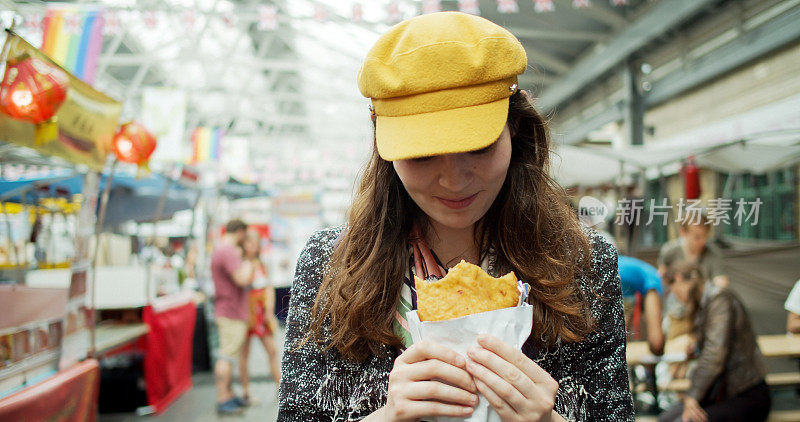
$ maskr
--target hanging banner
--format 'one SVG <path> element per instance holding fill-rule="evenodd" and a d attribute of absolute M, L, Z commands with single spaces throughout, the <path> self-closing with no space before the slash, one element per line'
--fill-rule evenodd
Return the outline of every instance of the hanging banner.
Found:
<path fill-rule="evenodd" d="M 185 158 L 184 141 L 185 122 L 187 103 L 186 93 L 184 91 L 166 88 L 148 88 L 143 91 L 141 122 L 158 140 L 158 147 L 150 159 L 155 162 L 180 162 Z"/>
<path fill-rule="evenodd" d="M 84 164 L 95 170 L 102 170 L 111 146 L 111 141 L 115 131 L 122 108 L 122 103 L 96 90 L 73 75 L 68 73 L 68 86 L 66 98 L 54 116 L 58 130 L 53 132 L 37 131 L 37 125 L 30 122 L 14 119 L 0 110 L 0 141 L 10 142 L 34 149 L 43 154 L 57 156 L 77 164 Z M 0 63 L 0 68 L 5 69 L 8 62 L 15 61 L 21 63 L 26 60 L 38 60 L 52 66 L 60 67 L 47 56 L 10 30 L 4 48 L 5 55 Z M 10 76 L 3 70 L 3 77 Z M 44 133 L 37 141 L 36 136 Z"/>
<path fill-rule="evenodd" d="M 90 84 L 94 82 L 95 72 L 102 47 L 104 19 L 102 11 L 95 8 L 68 6 L 50 6 L 47 10 L 44 19 L 43 41 L 41 51 L 50 57 L 57 63 L 77 77 Z"/>
<path fill-rule="evenodd" d="M 191 140 L 193 151 L 190 161 L 191 164 L 210 162 L 215 162 L 219 161 L 222 151 L 222 140 L 224 136 L 224 132 L 221 128 L 197 127 L 192 133 Z"/>

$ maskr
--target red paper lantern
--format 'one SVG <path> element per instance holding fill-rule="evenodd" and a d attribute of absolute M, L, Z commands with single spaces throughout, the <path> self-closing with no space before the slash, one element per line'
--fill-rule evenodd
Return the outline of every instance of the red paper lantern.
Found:
<path fill-rule="evenodd" d="M 37 125 L 46 122 L 52 118 L 66 99 L 69 82 L 67 74 L 62 70 L 39 59 L 25 55 L 18 59 L 9 60 L 0 88 L 0 107 L 6 114 L 15 119 L 28 121 Z"/>
<path fill-rule="evenodd" d="M 134 122 L 122 124 L 114 136 L 112 148 L 117 158 L 121 161 L 136 164 L 140 166 L 145 166 L 155 149 L 157 144 L 156 138 L 141 124 Z"/>

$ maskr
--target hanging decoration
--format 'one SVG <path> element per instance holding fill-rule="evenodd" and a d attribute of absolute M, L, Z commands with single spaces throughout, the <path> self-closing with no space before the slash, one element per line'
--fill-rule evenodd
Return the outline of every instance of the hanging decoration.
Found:
<path fill-rule="evenodd" d="M 53 6 L 48 8 L 45 15 L 41 50 L 66 70 L 89 84 L 93 83 L 99 57 L 102 49 L 104 20 L 102 16 L 102 11 L 87 7 L 81 8 Z"/>
<path fill-rule="evenodd" d="M 36 124 L 35 141 L 37 145 L 48 139 L 54 139 L 57 135 L 58 127 L 53 117 L 66 99 L 69 79 L 64 71 L 39 59 L 26 55 L 15 58 L 9 59 L 3 79 L 0 85 L 0 109 L 9 116 L 15 119 L 30 122 Z"/>
<path fill-rule="evenodd" d="M 479 0 L 458 0 L 458 10 L 462 12 L 476 15 L 480 15 Z"/>
<path fill-rule="evenodd" d="M 124 162 L 138 165 L 141 168 L 147 169 L 149 159 L 156 147 L 157 143 L 156 138 L 142 125 L 136 122 L 129 122 L 120 126 L 113 138 L 112 149 L 117 159 Z"/>
<path fill-rule="evenodd" d="M 700 198 L 701 193 L 700 170 L 694 161 L 694 156 L 688 156 L 681 170 L 684 180 L 684 189 L 685 199 L 691 200 Z"/>
<path fill-rule="evenodd" d="M 422 5 L 422 14 L 436 13 L 441 11 L 441 0 L 423 0 Z"/>
<path fill-rule="evenodd" d="M 363 6 L 359 3 L 354 3 L 352 7 L 352 14 L 351 19 L 352 17 L 353 22 L 359 23 L 363 21 Z"/>
<path fill-rule="evenodd" d="M 555 10 L 553 0 L 534 0 L 534 9 L 537 13 L 552 12 Z"/>
<path fill-rule="evenodd" d="M 517 0 L 496 0 L 498 11 L 499 13 L 506 14 L 511 13 L 515 13 L 519 12 L 519 8 Z"/>
<path fill-rule="evenodd" d="M 267 5 L 258 7 L 258 23 L 257 27 L 259 30 L 266 31 L 276 30 L 278 26 L 277 19 L 277 7 L 270 5 Z"/>
<path fill-rule="evenodd" d="M 103 22 L 102 29 L 102 35 L 115 35 L 120 32 L 121 28 L 119 13 L 115 11 L 106 9 L 102 13 L 102 18 Z"/>
<path fill-rule="evenodd" d="M 154 29 L 158 24 L 159 19 L 157 13 L 154 11 L 150 10 L 144 12 L 143 17 L 143 21 L 147 28 Z"/>
<path fill-rule="evenodd" d="M 226 27 L 229 28 L 235 28 L 238 23 L 238 18 L 236 14 L 232 11 L 227 11 L 222 14 L 222 20 Z"/>
<path fill-rule="evenodd" d="M 314 15 L 314 20 L 321 23 L 325 22 L 327 19 L 327 11 L 324 5 L 320 4 L 316 4 L 315 6 Z"/>
<path fill-rule="evenodd" d="M 191 10 L 186 10 L 182 15 L 181 19 L 184 26 L 187 31 L 193 31 L 195 27 L 197 22 L 197 18 L 195 12 Z"/>
<path fill-rule="evenodd" d="M 42 29 L 42 15 L 40 14 L 30 13 L 32 14 L 27 14 L 23 16 L 24 22 L 23 24 L 24 28 L 30 31 L 38 31 Z"/>
<path fill-rule="evenodd" d="M 610 0 L 611 5 L 616 7 L 620 6 L 624 6 L 627 5 L 627 0 Z"/>
<path fill-rule="evenodd" d="M 591 6 L 590 1 L 591 0 L 573 0 L 572 4 L 574 8 L 587 8 Z"/>
<path fill-rule="evenodd" d="M 399 4 L 397 1 L 392 1 L 387 5 L 387 10 L 388 20 L 390 24 L 395 24 L 401 20 L 401 14 Z"/>

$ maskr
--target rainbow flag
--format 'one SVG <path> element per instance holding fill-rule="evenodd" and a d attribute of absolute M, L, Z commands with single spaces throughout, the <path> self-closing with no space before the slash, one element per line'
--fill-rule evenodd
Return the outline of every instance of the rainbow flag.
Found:
<path fill-rule="evenodd" d="M 191 163 L 199 163 L 211 161 L 219 161 L 221 154 L 221 145 L 224 134 L 222 128 L 197 127 L 193 132 L 191 137 L 193 152 Z"/>
<path fill-rule="evenodd" d="M 94 10 L 64 7 L 47 8 L 44 19 L 43 40 L 41 50 L 57 63 L 87 83 L 92 84 L 94 81 L 98 58 L 101 52 L 103 39 L 103 16 L 101 10 Z"/>

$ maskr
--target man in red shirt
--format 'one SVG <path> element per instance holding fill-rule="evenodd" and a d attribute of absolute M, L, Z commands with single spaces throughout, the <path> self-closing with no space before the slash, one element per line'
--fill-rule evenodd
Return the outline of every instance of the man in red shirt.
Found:
<path fill-rule="evenodd" d="M 227 223 L 225 232 L 211 257 L 211 272 L 215 288 L 215 316 L 219 337 L 219 356 L 214 369 L 217 392 L 217 412 L 221 414 L 234 414 L 241 413 L 244 404 L 242 400 L 234 396 L 231 388 L 233 363 L 238 357 L 247 335 L 249 313 L 248 302 L 249 285 L 253 282 L 254 268 L 249 261 L 243 261 L 240 246 L 246 235 L 247 226 L 243 221 L 236 219 Z"/>

